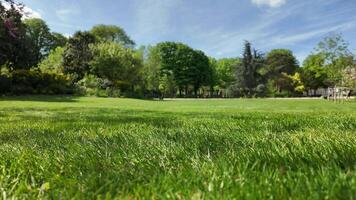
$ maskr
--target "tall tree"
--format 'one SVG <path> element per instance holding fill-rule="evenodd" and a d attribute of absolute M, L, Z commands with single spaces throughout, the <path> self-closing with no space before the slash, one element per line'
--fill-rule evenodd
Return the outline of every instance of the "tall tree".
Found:
<path fill-rule="evenodd" d="M 6 64 L 9 69 L 12 70 L 21 68 L 22 69 L 31 67 L 28 63 L 31 58 L 29 52 L 29 46 L 26 35 L 26 27 L 22 20 L 23 15 L 24 11 L 23 12 L 24 5 L 16 3 L 12 0 L 4 0 L 9 6 L 9 8 L 5 9 L 4 3 L 0 1 L 0 66 Z"/>
<path fill-rule="evenodd" d="M 121 27 L 113 25 L 97 25 L 92 28 L 90 32 L 100 41 L 109 42 L 115 42 L 123 45 L 126 47 L 133 47 L 135 44 L 136 43 L 132 40 L 131 39 Z"/>
<path fill-rule="evenodd" d="M 316 54 L 320 54 L 324 58 L 325 62 L 325 66 L 328 74 L 328 78 L 331 85 L 342 85 L 342 77 L 344 69 L 352 65 L 353 63 L 353 56 L 348 48 L 348 44 L 343 38 L 341 34 L 333 33 L 323 39 L 318 45 L 315 49 Z"/>
<path fill-rule="evenodd" d="M 36 18 L 31 18 L 33 19 L 26 19 L 24 22 L 26 26 L 26 34 L 28 38 L 28 40 L 32 48 L 31 49 L 31 55 L 32 61 L 30 64 L 31 66 L 35 66 L 46 57 L 47 57 L 51 49 L 52 36 L 49 28 L 44 20 Z"/>
<path fill-rule="evenodd" d="M 197 97 L 198 91 L 201 87 L 202 86 L 210 86 L 210 84 L 213 80 L 213 70 L 209 62 L 209 58 L 204 54 L 204 52 L 197 50 L 195 50 L 193 55 L 192 62 L 189 72 L 193 87 L 194 91 L 194 93 Z"/>
<path fill-rule="evenodd" d="M 155 46 L 149 46 L 146 48 L 147 54 L 144 60 L 144 67 L 143 71 L 144 83 L 145 89 L 154 93 L 158 93 L 160 91 L 159 87 L 160 85 L 160 81 L 161 61 L 159 51 L 159 49 Z"/>
<path fill-rule="evenodd" d="M 236 73 L 237 87 L 241 89 L 243 93 L 243 94 L 247 96 L 251 96 L 253 93 L 254 88 L 258 85 L 259 76 L 258 72 L 259 68 L 263 66 L 263 56 L 256 51 L 257 50 L 252 50 L 251 43 L 247 41 L 246 41 L 244 45 L 244 51 L 242 60 L 241 65 L 238 69 Z"/>
<path fill-rule="evenodd" d="M 74 81 L 78 81 L 84 77 L 84 75 L 88 73 L 90 69 L 89 64 L 92 59 L 92 53 L 89 45 L 95 43 L 95 36 L 88 32 L 83 32 L 79 31 L 74 34 L 69 40 L 63 54 L 63 67 L 65 73 L 73 75 Z"/>

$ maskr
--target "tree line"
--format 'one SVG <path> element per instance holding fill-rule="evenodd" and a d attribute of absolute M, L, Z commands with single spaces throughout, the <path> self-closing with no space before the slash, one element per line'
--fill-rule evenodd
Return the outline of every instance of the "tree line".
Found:
<path fill-rule="evenodd" d="M 340 34 L 330 34 L 318 44 L 314 51 L 305 60 L 301 66 L 291 50 L 285 49 L 276 49 L 263 53 L 253 48 L 251 42 L 245 41 L 242 57 L 217 59 L 208 56 L 202 51 L 192 48 L 185 44 L 177 42 L 162 42 L 152 46 L 143 46 L 137 47 L 135 43 L 122 28 L 114 25 L 98 25 L 87 31 L 78 31 L 72 36 L 68 38 L 59 33 L 51 32 L 46 22 L 41 19 L 25 19 L 23 10 L 24 6 L 11 0 L 6 0 L 7 8 L 0 1 L 0 64 L 1 68 L 0 83 L 0 93 L 10 95 L 33 94 L 71 94 L 122 97 L 120 96 L 135 97 L 249 97 L 282 96 L 291 96 L 314 95 L 317 89 L 335 86 L 342 86 L 356 89 L 356 61 L 355 57 Z"/>

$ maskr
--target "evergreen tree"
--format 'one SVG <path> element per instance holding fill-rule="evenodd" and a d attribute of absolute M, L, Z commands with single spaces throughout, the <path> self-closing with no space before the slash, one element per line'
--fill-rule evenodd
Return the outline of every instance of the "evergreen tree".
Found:
<path fill-rule="evenodd" d="M 236 74 L 237 86 L 240 90 L 244 96 L 252 96 L 254 92 L 254 89 L 258 84 L 259 77 L 258 70 L 262 65 L 263 63 L 263 55 L 259 54 L 257 50 L 252 50 L 251 43 L 247 41 L 245 43 L 243 56 L 241 65 L 238 69 Z"/>

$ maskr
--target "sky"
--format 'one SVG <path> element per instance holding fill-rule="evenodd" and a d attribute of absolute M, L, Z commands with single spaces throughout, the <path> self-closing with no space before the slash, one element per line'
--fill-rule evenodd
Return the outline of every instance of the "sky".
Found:
<path fill-rule="evenodd" d="M 272 49 L 279 48 L 291 49 L 301 63 L 306 56 L 312 52 L 317 45 L 324 37 L 333 32 L 342 33 L 344 38 L 350 45 L 352 51 L 356 51 L 356 0 L 22 0 L 28 10 L 32 11 L 32 16 L 44 19 L 48 24 L 52 31 L 59 32 L 68 36 L 72 35 L 76 30 L 88 30 L 93 26 L 99 24 L 111 24 L 121 26 L 138 45 L 152 45 L 164 41 L 175 41 L 182 42 L 196 49 L 203 50 L 207 55 L 218 58 L 229 57 L 240 57 L 243 50 L 243 44 L 245 40 L 250 41 L 255 48 L 262 52 L 267 52 Z"/>

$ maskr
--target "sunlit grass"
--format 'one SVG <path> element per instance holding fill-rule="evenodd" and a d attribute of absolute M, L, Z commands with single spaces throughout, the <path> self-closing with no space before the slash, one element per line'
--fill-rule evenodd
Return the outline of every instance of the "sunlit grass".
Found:
<path fill-rule="evenodd" d="M 356 103 L 334 103 L 321 100 L 273 100 L 269 99 L 243 100 L 198 100 L 154 101 L 118 99 L 57 97 L 17 97 L 15 98 L 1 98 L 0 103 L 0 189 L 3 197 L 26 199 L 65 199 L 69 198 L 88 199 L 103 198 L 144 199 L 271 199 L 356 199 Z"/>

